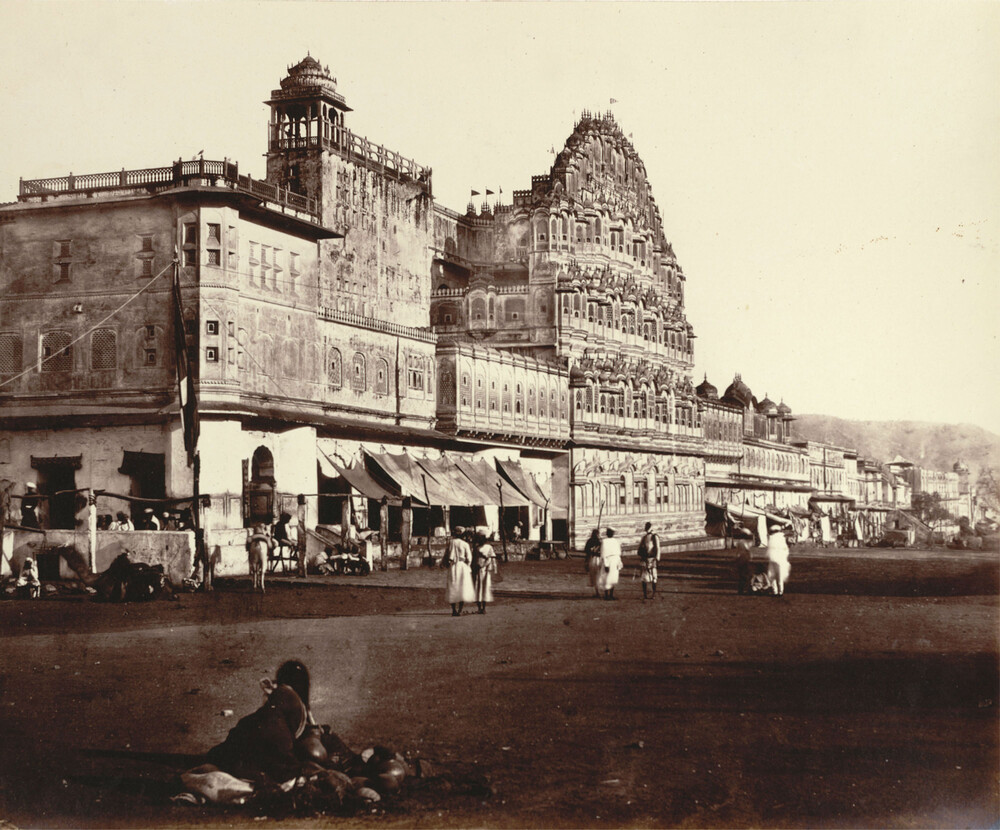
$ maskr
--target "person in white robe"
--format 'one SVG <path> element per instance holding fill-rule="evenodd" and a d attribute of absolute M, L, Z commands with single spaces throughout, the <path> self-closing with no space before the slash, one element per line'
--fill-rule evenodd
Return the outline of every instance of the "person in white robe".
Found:
<path fill-rule="evenodd" d="M 40 595 L 41 585 L 35 561 L 32 557 L 26 557 L 22 565 L 16 584 L 19 593 L 33 599 L 37 599 Z"/>
<path fill-rule="evenodd" d="M 766 552 L 768 564 L 768 575 L 771 585 L 772 592 L 776 595 L 782 595 L 790 572 L 789 549 L 782 528 L 778 525 L 771 525 L 769 529 Z"/>
<path fill-rule="evenodd" d="M 471 569 L 472 557 L 471 547 L 464 537 L 466 530 L 462 527 L 456 527 L 448 544 L 442 564 L 447 570 L 446 601 L 451 604 L 453 616 L 460 616 L 465 602 L 475 601 L 475 588 Z"/>
<path fill-rule="evenodd" d="M 619 580 L 619 575 L 623 566 L 621 544 L 619 540 L 614 537 L 614 529 L 609 527 L 606 532 L 606 537 L 601 540 L 600 557 L 601 566 L 599 572 L 598 589 L 604 592 L 604 600 L 615 600 L 614 590 Z"/>
<path fill-rule="evenodd" d="M 475 599 L 479 614 L 486 614 L 486 604 L 493 601 L 493 575 L 497 569 L 496 556 L 492 546 L 483 535 L 477 534 L 475 541 L 476 549 L 474 553 L 473 568 L 475 584 Z"/>

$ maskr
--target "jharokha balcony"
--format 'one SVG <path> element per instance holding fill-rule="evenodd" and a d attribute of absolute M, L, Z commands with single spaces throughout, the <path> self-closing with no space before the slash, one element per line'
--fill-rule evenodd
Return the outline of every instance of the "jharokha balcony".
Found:
<path fill-rule="evenodd" d="M 317 200 L 239 173 L 238 164 L 227 160 L 217 161 L 199 159 L 192 161 L 176 161 L 169 166 L 163 167 L 108 172 L 29 180 L 21 179 L 18 196 L 20 202 L 45 201 L 51 198 L 73 195 L 90 196 L 97 193 L 129 195 L 139 193 L 153 193 L 180 186 L 218 187 L 240 192 L 258 199 L 271 209 L 294 215 L 314 223 L 320 224 L 320 207 Z"/>

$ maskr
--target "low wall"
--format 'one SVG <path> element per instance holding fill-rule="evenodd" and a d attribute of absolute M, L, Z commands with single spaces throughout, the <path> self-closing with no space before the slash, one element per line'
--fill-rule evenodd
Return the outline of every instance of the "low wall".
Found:
<path fill-rule="evenodd" d="M 176 585 L 191 574 L 194 560 L 194 533 L 190 531 L 99 531 L 96 535 L 97 545 L 95 574 L 104 571 L 119 554 L 127 553 L 131 561 L 163 565 L 167 577 Z M 72 546 L 89 563 L 89 535 L 87 531 L 71 530 L 48 530 L 41 533 L 14 529 L 5 529 L 3 539 L 0 575 L 18 574 L 25 558 L 31 556 L 39 562 L 44 581 L 46 569 L 39 557 L 58 556 L 53 550 L 65 546 Z M 58 559 L 58 579 L 71 579 L 77 576 L 63 558 Z"/>

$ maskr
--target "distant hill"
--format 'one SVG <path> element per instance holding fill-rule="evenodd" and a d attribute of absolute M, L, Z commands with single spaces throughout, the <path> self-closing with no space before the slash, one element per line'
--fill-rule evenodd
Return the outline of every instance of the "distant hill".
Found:
<path fill-rule="evenodd" d="M 988 466 L 1000 471 L 1000 436 L 977 426 L 966 424 L 947 424 L 910 421 L 855 421 L 824 415 L 806 414 L 796 416 L 797 420 L 793 423 L 793 440 L 797 438 L 824 442 L 855 449 L 865 457 L 887 462 L 898 454 L 917 465 L 937 470 L 950 471 L 956 460 L 962 460 L 969 466 L 974 482 L 980 468 Z"/>

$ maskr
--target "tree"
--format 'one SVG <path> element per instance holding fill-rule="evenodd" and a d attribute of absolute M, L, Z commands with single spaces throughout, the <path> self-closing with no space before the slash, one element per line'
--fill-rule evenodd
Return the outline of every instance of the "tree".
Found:
<path fill-rule="evenodd" d="M 980 471 L 975 488 L 975 499 L 982 515 L 987 511 L 1000 514 L 1000 483 L 997 475 L 992 467 L 983 467 Z"/>
<path fill-rule="evenodd" d="M 931 493 L 919 492 L 912 495 L 911 507 L 920 519 L 933 528 L 940 522 L 949 521 L 954 521 L 954 517 L 941 503 L 941 497 L 937 492 Z"/>

